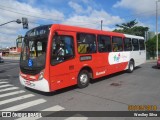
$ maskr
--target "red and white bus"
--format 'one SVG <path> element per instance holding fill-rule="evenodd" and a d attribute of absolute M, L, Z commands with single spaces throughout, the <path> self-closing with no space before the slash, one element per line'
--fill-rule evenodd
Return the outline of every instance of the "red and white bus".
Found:
<path fill-rule="evenodd" d="M 145 62 L 146 58 L 146 54 L 145 47 L 144 38 L 142 37 L 130 35 L 118 33 L 77 27 L 57 24 L 41 26 L 32 29 L 27 32 L 23 40 L 23 46 L 20 59 L 20 73 L 19 77 L 21 84 L 27 87 L 41 91 L 45 92 L 49 92 L 53 91 L 77 84 L 81 88 L 87 87 L 89 85 L 90 79 L 94 79 L 121 71 L 126 70 L 132 72 L 135 67 Z"/>

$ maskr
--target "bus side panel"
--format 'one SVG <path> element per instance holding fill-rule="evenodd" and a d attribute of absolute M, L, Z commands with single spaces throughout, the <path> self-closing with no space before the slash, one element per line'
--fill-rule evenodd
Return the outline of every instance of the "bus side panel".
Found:
<path fill-rule="evenodd" d="M 106 75 L 108 71 L 107 70 L 107 59 L 108 53 L 98 53 L 93 56 L 96 56 L 92 58 L 94 58 L 94 66 L 95 64 L 94 68 L 93 73 L 93 78 L 98 78 Z"/>
<path fill-rule="evenodd" d="M 93 69 L 94 73 L 94 78 L 97 78 L 111 74 L 121 71 L 125 70 L 127 68 L 129 59 L 130 59 L 130 53 L 128 52 L 111 52 L 109 53 L 97 53 L 96 58 L 95 56 L 94 64 L 96 65 L 94 71 Z"/>
<path fill-rule="evenodd" d="M 50 77 L 51 87 L 51 91 L 53 91 L 63 88 L 74 85 L 77 83 L 77 72 L 75 72 L 75 66 L 76 60 L 74 59 L 72 60 L 70 60 L 63 63 L 57 64 L 59 65 L 51 66 L 50 69 Z"/>
<path fill-rule="evenodd" d="M 109 74 L 115 73 L 121 71 L 125 70 L 127 68 L 129 60 L 130 60 L 130 52 L 110 52 L 108 56 L 108 60 L 107 69 L 109 70 Z"/>

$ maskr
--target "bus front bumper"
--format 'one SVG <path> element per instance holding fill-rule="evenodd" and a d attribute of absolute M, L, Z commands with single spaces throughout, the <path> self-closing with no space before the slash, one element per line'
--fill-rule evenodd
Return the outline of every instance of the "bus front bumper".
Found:
<path fill-rule="evenodd" d="M 49 85 L 47 80 L 43 78 L 42 80 L 34 81 L 27 80 L 25 79 L 21 76 L 19 76 L 19 77 L 21 84 L 27 87 L 37 90 L 45 92 L 50 92 Z"/>

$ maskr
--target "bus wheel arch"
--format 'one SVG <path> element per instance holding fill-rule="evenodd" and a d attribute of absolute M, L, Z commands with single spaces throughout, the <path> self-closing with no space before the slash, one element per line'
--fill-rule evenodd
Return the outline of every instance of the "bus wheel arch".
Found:
<path fill-rule="evenodd" d="M 93 77 L 93 72 L 91 68 L 89 67 L 83 67 L 80 71 L 78 75 L 77 82 L 78 87 L 80 88 L 84 88 L 88 86 L 90 82 L 90 79 L 94 78 Z"/>
<path fill-rule="evenodd" d="M 132 73 L 134 71 L 135 63 L 134 59 L 132 59 L 134 58 L 130 59 L 128 67 L 128 70 L 126 70 L 130 73 Z"/>

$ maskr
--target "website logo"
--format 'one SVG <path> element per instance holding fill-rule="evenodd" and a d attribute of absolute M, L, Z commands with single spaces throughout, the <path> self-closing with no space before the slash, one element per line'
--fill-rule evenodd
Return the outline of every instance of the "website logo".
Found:
<path fill-rule="evenodd" d="M 121 57 L 120 52 L 118 55 L 114 55 L 114 60 L 115 62 L 119 62 L 120 60 L 120 55 Z"/>
<path fill-rule="evenodd" d="M 2 112 L 2 117 L 11 117 L 11 112 Z"/>

